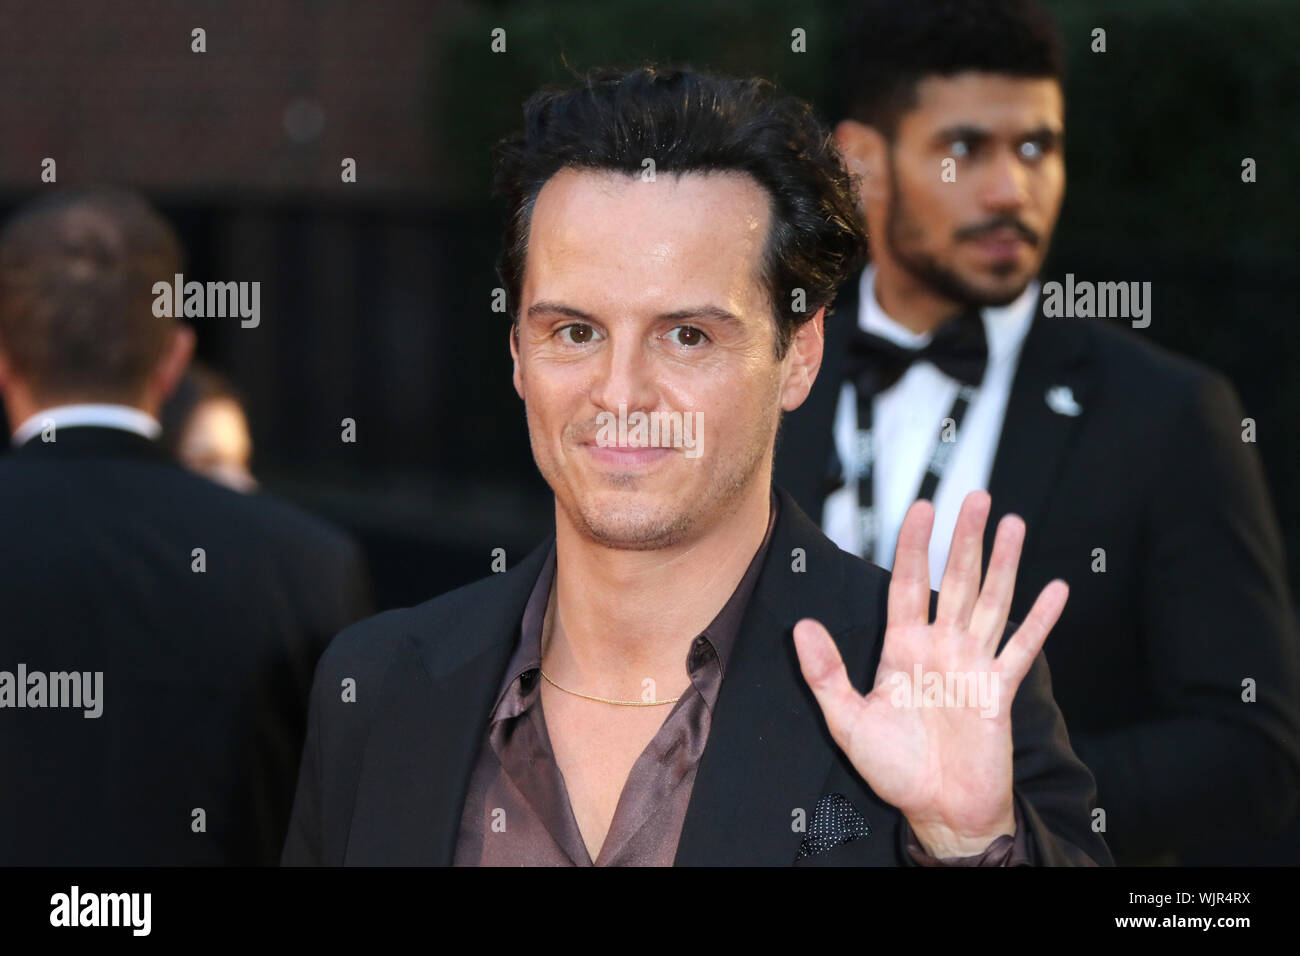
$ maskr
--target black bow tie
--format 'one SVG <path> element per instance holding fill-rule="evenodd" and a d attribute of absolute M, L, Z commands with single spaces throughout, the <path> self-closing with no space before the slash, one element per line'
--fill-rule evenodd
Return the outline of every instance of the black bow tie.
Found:
<path fill-rule="evenodd" d="M 978 310 L 966 310 L 939 328 L 927 345 L 919 349 L 909 349 L 881 337 L 856 328 L 849 340 L 845 355 L 844 377 L 854 382 L 863 393 L 872 395 L 891 387 L 915 361 L 928 361 L 950 377 L 970 386 L 978 386 L 982 381 L 987 361 L 988 350 L 983 323 Z"/>

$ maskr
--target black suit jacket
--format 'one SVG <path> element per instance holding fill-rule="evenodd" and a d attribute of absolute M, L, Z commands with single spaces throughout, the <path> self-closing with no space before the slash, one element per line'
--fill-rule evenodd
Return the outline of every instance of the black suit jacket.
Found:
<path fill-rule="evenodd" d="M 451 864 L 465 796 L 502 674 L 519 634 L 523 610 L 550 544 L 549 540 L 515 567 L 408 610 L 391 611 L 355 625 L 336 638 L 318 666 L 296 799 L 283 859 L 286 864 Z M 800 863 L 898 865 L 905 862 L 899 811 L 876 798 L 835 746 L 800 671 L 792 640 L 792 625 L 807 615 L 821 620 L 834 636 L 857 688 L 870 687 L 879 661 L 889 574 L 837 549 L 782 491 L 782 504 L 768 554 L 730 657 L 674 861 L 678 864 L 785 865 Z M 1089 828 L 1093 780 L 1071 751 L 1041 654 L 1014 700 L 1015 792 L 1044 862 L 1051 864 L 1110 863 L 1104 841 Z M 801 809 L 805 820 L 839 820 L 847 829 L 832 847 L 798 860 L 805 833 L 793 826 Z M 355 682 L 356 702 L 344 702 L 341 688 L 349 677 Z M 792 571 L 795 548 L 804 548 L 806 571 Z"/>
<path fill-rule="evenodd" d="M 262 497 L 240 495 L 179 468 L 153 442 L 126 431 L 96 427 L 66 427 L 48 444 L 36 438 L 0 460 L 0 670 L 103 672 L 103 716 L 86 719 L 80 710 L 0 709 L 0 865 L 275 864 L 282 846 L 305 729 L 306 700 L 315 663 L 334 632 L 369 611 L 359 553 L 343 535 L 297 510 Z M 204 548 L 205 572 L 194 572 L 195 548 Z M 196 832 L 195 808 L 204 810 L 206 832 Z"/>
<path fill-rule="evenodd" d="M 1070 601 L 1044 647 L 1074 748 L 1096 775 L 1109 841 L 1119 863 L 1174 862 L 1177 853 L 1213 837 L 1223 839 L 1280 826 L 1295 812 L 1300 778 L 1300 668 L 1281 540 L 1257 455 L 1242 439 L 1244 413 L 1231 386 L 1218 374 L 1150 344 L 1116 320 L 1043 317 L 1040 305 L 1023 345 L 988 487 L 993 503 L 984 547 L 986 566 L 998 518 L 1019 513 L 1028 525 L 1011 617 L 1022 618 L 1045 583 L 1059 576 L 1071 585 Z M 775 473 L 810 515 L 821 519 L 845 342 L 858 318 L 857 279 L 848 284 L 827 327 L 824 363 L 807 403 L 786 417 L 778 443 Z M 1045 401 L 1049 388 L 1068 386 L 1081 411 L 1077 416 L 1058 414 Z M 1256 702 L 1243 702 L 1243 680 L 1256 681 Z M 1104 549 L 1105 571 L 1093 571 L 1097 548 Z"/>

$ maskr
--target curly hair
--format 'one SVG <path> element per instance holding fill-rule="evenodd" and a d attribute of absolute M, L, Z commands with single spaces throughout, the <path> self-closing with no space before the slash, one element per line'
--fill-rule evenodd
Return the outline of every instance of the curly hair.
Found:
<path fill-rule="evenodd" d="M 605 68 L 590 71 L 575 88 L 538 90 L 524 104 L 524 129 L 497 143 L 494 188 L 507 204 L 505 231 L 497 269 L 506 290 L 508 315 L 517 323 L 532 211 L 543 185 L 561 169 L 573 168 L 641 174 L 645 159 L 652 159 L 657 173 L 738 172 L 750 175 L 768 193 L 772 216 L 762 261 L 762 274 L 776 323 L 776 355 L 783 358 L 794 332 L 823 306 L 831 306 L 837 288 L 864 264 L 867 238 L 853 183 L 828 131 L 805 101 L 780 93 L 772 82 L 759 78 L 742 79 L 698 72 L 686 67 L 663 69 L 645 66 L 627 71 Z"/>
<path fill-rule="evenodd" d="M 916 105 L 917 84 L 931 75 L 948 77 L 967 71 L 1031 78 L 1051 78 L 1063 85 L 1065 70 L 1061 36 L 1049 11 L 1037 0 L 858 0 L 845 30 L 845 47 L 840 72 L 849 117 L 877 128 L 889 139 L 894 139 L 900 117 Z"/>

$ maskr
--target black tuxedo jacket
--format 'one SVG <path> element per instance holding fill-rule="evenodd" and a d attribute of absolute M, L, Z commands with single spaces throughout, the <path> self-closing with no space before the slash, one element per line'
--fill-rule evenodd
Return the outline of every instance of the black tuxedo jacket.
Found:
<path fill-rule="evenodd" d="M 317 669 L 296 800 L 283 858 L 285 864 L 451 864 L 471 771 L 485 736 L 495 693 L 519 633 L 523 610 L 549 547 L 549 540 L 515 567 L 411 609 L 391 611 L 356 625 L 336 637 Z M 792 638 L 792 626 L 805 615 L 821 620 L 836 639 L 855 687 L 870 687 L 879 661 L 889 574 L 836 548 L 782 491 L 782 505 L 766 560 L 728 664 L 679 842 L 677 865 L 903 864 L 908 862 L 901 845 L 900 812 L 876 798 L 835 746 L 799 669 Z M 1014 700 L 1015 793 L 1043 861 L 1050 864 L 1109 864 L 1108 849 L 1091 827 L 1092 777 L 1071 751 L 1041 654 Z M 799 810 L 808 824 L 840 825 L 844 832 L 817 841 L 816 854 L 799 857 L 806 833 L 795 826 Z M 792 571 L 794 549 L 803 549 L 806 571 Z M 354 680 L 355 702 L 344 702 L 344 681 Z"/>
<path fill-rule="evenodd" d="M 1107 839 L 1119 863 L 1172 862 L 1180 851 L 1213 838 L 1223 839 L 1280 826 L 1295 812 L 1300 786 L 1300 683 L 1295 622 L 1285 578 L 1282 544 L 1258 457 L 1242 437 L 1244 412 L 1224 377 L 1148 343 L 1116 320 L 1047 318 L 1038 311 L 1024 341 L 990 478 L 991 509 L 984 554 L 986 568 L 997 520 L 1005 513 L 1021 514 L 1028 525 L 1011 618 L 1021 619 L 1043 586 L 1057 576 L 1070 583 L 1070 600 L 1044 648 L 1075 750 L 1096 774 L 1099 806 L 1106 811 Z M 845 343 L 858 318 L 857 278 L 847 284 L 826 327 L 825 359 L 806 404 L 786 417 L 778 442 L 775 475 L 811 516 L 821 519 Z M 1045 395 L 1061 385 L 1071 390 L 1079 415 L 1054 412 Z M 1256 701 L 1242 701 L 1246 679 L 1255 681 Z M 1094 549 L 1104 549 L 1105 570 L 1098 564 Z"/>
<path fill-rule="evenodd" d="M 96 427 L 66 427 L 48 444 L 37 438 L 0 459 L 0 672 L 102 672 L 102 716 L 93 719 L 69 709 L 0 709 L 0 865 L 275 864 L 283 844 L 305 729 L 307 696 L 314 665 L 333 633 L 370 611 L 358 551 L 343 535 L 297 510 L 263 497 L 240 495 L 179 468 L 153 442 L 126 431 Z M 195 572 L 195 548 L 203 548 L 206 571 Z"/>

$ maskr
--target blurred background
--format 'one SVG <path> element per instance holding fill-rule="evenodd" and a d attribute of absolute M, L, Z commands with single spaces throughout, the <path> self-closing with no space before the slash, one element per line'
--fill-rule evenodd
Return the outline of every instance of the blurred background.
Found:
<path fill-rule="evenodd" d="M 237 318 L 195 320 L 201 358 L 231 381 L 246 402 L 254 447 L 253 470 L 264 491 L 288 498 L 351 530 L 366 546 L 379 608 L 413 604 L 488 573 L 494 547 L 515 561 L 547 533 L 552 499 L 532 464 L 522 406 L 511 386 L 506 317 L 491 310 L 501 218 L 489 193 L 491 144 L 518 124 L 525 95 L 578 69 L 654 59 L 770 77 L 835 119 L 841 99 L 833 69 L 842 0 L 445 2 L 413 0 L 137 0 L 89 5 L 71 0 L 2 0 L 0 15 L 0 216 L 42 190 L 42 159 L 56 159 L 58 184 L 115 183 L 139 187 L 175 222 L 189 251 L 188 280 L 261 282 L 261 323 L 244 329 Z M 1066 203 L 1045 276 L 1153 282 L 1153 322 L 1142 334 L 1226 372 L 1258 426 L 1258 444 L 1287 540 L 1293 591 L 1300 548 L 1299 382 L 1292 375 L 1300 330 L 1300 196 L 1293 179 L 1300 140 L 1294 105 L 1300 98 L 1300 5 L 1290 0 L 1051 0 L 1068 50 Z M 1240 181 L 1245 157 L 1257 161 L 1257 183 Z M 356 183 L 340 181 L 343 158 L 356 161 Z M 191 52 L 193 29 L 206 30 L 206 53 Z M 795 28 L 806 31 L 807 53 L 790 49 Z M 1106 53 L 1090 52 L 1097 27 L 1106 30 Z M 491 51 L 493 29 L 505 29 L 506 52 Z M 340 439 L 347 417 L 356 422 L 356 442 Z"/>

